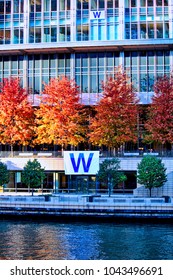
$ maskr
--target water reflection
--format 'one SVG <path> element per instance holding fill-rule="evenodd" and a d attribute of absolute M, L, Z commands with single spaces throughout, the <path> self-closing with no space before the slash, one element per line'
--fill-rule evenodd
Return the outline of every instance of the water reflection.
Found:
<path fill-rule="evenodd" d="M 170 224 L 158 224 L 114 223 L 60 223 L 23 222 L 5 221 L 0 221 L 0 259 L 17 259 L 62 260 L 66 259 L 89 260 L 110 259 L 114 260 L 133 259 L 173 259 L 173 226 Z"/>

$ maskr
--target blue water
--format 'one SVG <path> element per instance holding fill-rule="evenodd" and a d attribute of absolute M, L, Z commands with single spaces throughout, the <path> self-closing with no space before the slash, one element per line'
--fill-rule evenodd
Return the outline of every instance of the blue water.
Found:
<path fill-rule="evenodd" d="M 137 260 L 144 259 L 146 260 L 169 259 L 173 260 L 173 224 L 129 223 L 87 223 L 71 222 L 67 223 L 49 222 L 15 221 L 0 221 L 0 259 L 17 260 L 15 259 L 24 260 L 82 260 L 124 260 Z"/>

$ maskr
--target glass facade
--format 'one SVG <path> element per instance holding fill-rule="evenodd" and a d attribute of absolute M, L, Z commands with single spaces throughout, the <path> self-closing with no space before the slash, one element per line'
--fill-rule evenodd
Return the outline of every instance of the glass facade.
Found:
<path fill-rule="evenodd" d="M 24 33 L 24 0 L 4 1 L 0 0 L 0 44 L 21 44 L 23 43 Z"/>
<path fill-rule="evenodd" d="M 153 87 L 155 79 L 159 76 L 168 75 L 170 70 L 170 58 L 169 60 L 170 52 L 168 51 L 136 51 L 132 52 L 125 52 L 125 68 L 128 74 L 131 78 L 135 88 L 136 88 L 137 92 L 153 92 Z"/>
<path fill-rule="evenodd" d="M 169 38 L 169 16 L 168 1 L 160 0 L 143 0 L 137 1 L 130 0 L 132 1 L 126 1 L 125 12 L 125 39 L 150 39 L 165 38 Z"/>
<path fill-rule="evenodd" d="M 106 76 L 111 75 L 114 71 L 115 66 L 119 66 L 120 62 L 119 57 L 120 53 L 116 52 L 94 52 L 92 53 L 84 53 L 76 54 L 75 59 L 75 79 L 77 83 L 80 87 L 83 93 L 87 92 L 94 93 L 100 93 L 102 90 L 101 86 L 102 82 L 106 80 Z"/>
<path fill-rule="evenodd" d="M 38 94 L 43 90 L 43 87 L 44 83 L 48 83 L 51 78 L 55 78 L 61 75 L 64 75 L 70 78 L 70 55 L 68 54 L 44 54 L 42 55 L 30 55 L 29 54 L 27 63 L 28 65 L 28 85 L 29 91 Z"/>
<path fill-rule="evenodd" d="M 21 55 L 19 56 L 0 56 L 0 81 L 4 80 L 2 79 L 4 78 L 8 78 L 10 76 L 16 77 L 17 76 L 21 78 L 21 82 L 22 81 L 23 75 L 23 56 Z"/>
<path fill-rule="evenodd" d="M 127 0 L 123 1 L 115 0 L 78 0 L 74 1 L 66 0 L 33 0 L 25 1 L 27 0 L 0 1 L 0 44 L 23 44 L 25 37 L 25 43 L 37 43 L 71 41 L 88 41 L 107 40 L 130 39 L 143 39 L 172 38 L 172 34 L 170 35 L 169 9 L 168 0 Z M 125 31 L 122 38 L 122 30 Z"/>
<path fill-rule="evenodd" d="M 102 81 L 106 81 L 107 76 L 113 74 L 115 67 L 121 65 L 125 68 L 131 79 L 141 99 L 141 102 L 149 102 L 143 100 L 141 96 L 150 96 L 153 90 L 153 85 L 156 78 L 161 75 L 168 74 L 172 69 L 172 46 L 171 41 L 173 38 L 173 0 L 90 0 L 13 0 L 0 1 L 0 80 L 9 76 L 19 76 L 24 87 L 28 88 L 29 92 L 33 94 L 38 94 L 42 92 L 44 83 L 48 83 L 50 79 L 63 74 L 72 79 L 75 79 L 80 88 L 82 99 L 87 104 L 93 104 L 96 100 L 95 96 L 99 97 L 102 90 Z"/>

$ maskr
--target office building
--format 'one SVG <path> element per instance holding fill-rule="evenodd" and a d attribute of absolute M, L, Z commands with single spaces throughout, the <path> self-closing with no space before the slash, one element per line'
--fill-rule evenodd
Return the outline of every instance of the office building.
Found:
<path fill-rule="evenodd" d="M 113 73 L 115 66 L 122 65 L 129 75 L 133 83 L 137 90 L 140 104 L 150 104 L 153 93 L 153 85 L 156 78 L 161 75 L 168 74 L 172 71 L 173 49 L 173 0 L 75 0 L 8 0 L 0 1 L 0 80 L 10 76 L 20 77 L 22 82 L 22 86 L 27 89 L 30 94 L 30 100 L 34 105 L 38 106 L 38 97 L 41 93 L 43 89 L 43 82 L 48 83 L 50 79 L 63 74 L 70 78 L 75 80 L 80 89 L 81 103 L 88 105 L 93 105 L 101 98 L 101 81 L 105 81 L 107 76 Z M 62 165 L 59 171 L 63 172 Z"/>

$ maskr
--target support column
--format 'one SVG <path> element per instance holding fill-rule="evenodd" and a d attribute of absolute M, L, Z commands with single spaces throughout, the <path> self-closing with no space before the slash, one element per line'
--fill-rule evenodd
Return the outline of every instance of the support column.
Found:
<path fill-rule="evenodd" d="M 173 38 L 172 33 L 173 35 L 172 31 L 173 33 L 173 0 L 169 0 L 168 2 L 169 14 L 169 38 Z"/>
<path fill-rule="evenodd" d="M 53 192 L 56 193 L 58 192 L 59 188 L 59 182 L 60 178 L 59 173 L 55 172 L 53 174 Z"/>
<path fill-rule="evenodd" d="M 124 65 L 125 67 L 124 56 L 124 51 L 121 51 L 120 54 L 119 60 L 119 64 L 122 65 L 123 69 L 125 69 Z"/>
<path fill-rule="evenodd" d="M 23 57 L 23 86 L 28 92 L 28 57 L 29 56 L 25 55 Z"/>
<path fill-rule="evenodd" d="M 171 49 L 170 54 L 170 74 L 173 70 L 173 51 Z"/>
<path fill-rule="evenodd" d="M 28 39 L 29 29 L 29 11 L 30 7 L 29 6 L 29 2 L 28 0 L 24 0 L 24 44 L 26 44 L 30 41 Z"/>
<path fill-rule="evenodd" d="M 70 68 L 71 66 L 70 72 L 71 77 L 70 75 L 70 77 L 71 79 L 75 79 L 75 54 L 73 53 L 71 53 L 71 59 L 70 64 L 71 62 Z"/>
<path fill-rule="evenodd" d="M 124 23 L 125 25 L 124 21 L 124 17 L 125 5 L 124 1 L 119 1 L 119 28 L 118 39 L 121 40 L 125 38 L 125 28 Z"/>
<path fill-rule="evenodd" d="M 70 33 L 71 37 L 71 41 L 76 41 L 76 7 L 77 3 L 76 5 L 76 0 L 72 0 L 74 1 L 71 1 L 71 8 L 70 12 L 71 16 L 70 22 L 71 28 L 71 35 Z"/>

